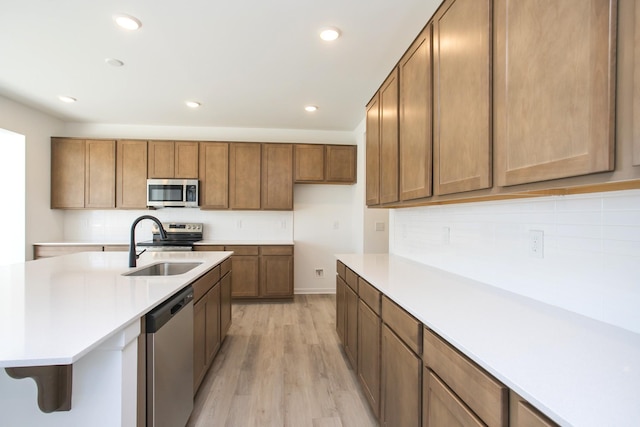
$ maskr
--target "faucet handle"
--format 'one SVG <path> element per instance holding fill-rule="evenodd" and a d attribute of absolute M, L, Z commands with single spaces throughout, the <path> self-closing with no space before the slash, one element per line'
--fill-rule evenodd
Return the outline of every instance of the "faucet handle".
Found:
<path fill-rule="evenodd" d="M 139 258 L 143 253 L 147 251 L 147 249 L 143 249 L 140 253 L 136 253 L 136 259 L 140 259 Z"/>

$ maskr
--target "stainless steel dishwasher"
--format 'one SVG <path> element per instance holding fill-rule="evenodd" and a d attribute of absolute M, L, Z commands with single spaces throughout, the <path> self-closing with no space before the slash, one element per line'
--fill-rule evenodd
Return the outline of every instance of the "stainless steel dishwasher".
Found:
<path fill-rule="evenodd" d="M 147 427 L 185 427 L 193 408 L 193 288 L 189 286 L 164 302 L 146 315 L 147 365 Z"/>

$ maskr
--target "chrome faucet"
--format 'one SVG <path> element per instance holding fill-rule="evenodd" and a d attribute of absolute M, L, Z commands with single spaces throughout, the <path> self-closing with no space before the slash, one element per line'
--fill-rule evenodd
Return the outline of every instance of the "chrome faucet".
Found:
<path fill-rule="evenodd" d="M 139 254 L 136 253 L 135 232 L 135 228 L 138 223 L 142 220 L 147 219 L 154 221 L 158 226 L 161 238 L 163 240 L 167 239 L 167 235 L 164 229 L 162 224 L 156 217 L 149 215 L 144 215 L 139 217 L 133 222 L 131 226 L 130 237 L 129 260 L 129 267 L 137 267 L 137 260 L 139 257 L 146 249 Z"/>

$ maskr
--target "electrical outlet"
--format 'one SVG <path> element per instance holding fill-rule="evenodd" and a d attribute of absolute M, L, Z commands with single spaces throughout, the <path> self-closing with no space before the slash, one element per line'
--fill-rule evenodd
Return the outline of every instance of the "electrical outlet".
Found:
<path fill-rule="evenodd" d="M 316 268 L 315 271 L 315 278 L 323 278 L 324 276 L 324 270 L 321 268 Z"/>
<path fill-rule="evenodd" d="M 236 220 L 236 227 L 237 229 L 241 229 L 242 227 L 242 220 Z"/>
<path fill-rule="evenodd" d="M 544 257 L 544 230 L 530 230 L 529 235 L 529 253 L 531 257 L 542 258 Z"/>
<path fill-rule="evenodd" d="M 385 231 L 385 223 L 383 222 L 376 222 L 375 225 L 375 231 Z"/>

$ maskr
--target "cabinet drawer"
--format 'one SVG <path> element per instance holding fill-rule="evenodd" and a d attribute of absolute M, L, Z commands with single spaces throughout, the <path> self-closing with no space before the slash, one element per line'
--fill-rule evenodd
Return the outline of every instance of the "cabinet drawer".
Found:
<path fill-rule="evenodd" d="M 259 255 L 259 246 L 247 246 L 243 245 L 241 246 L 225 246 L 225 251 L 232 251 L 235 253 L 232 255 L 245 256 L 255 256 Z"/>
<path fill-rule="evenodd" d="M 420 322 L 385 296 L 382 297 L 382 321 L 386 324 L 404 341 L 407 346 L 413 350 L 416 354 L 420 355 L 422 350 L 422 326 Z"/>
<path fill-rule="evenodd" d="M 220 277 L 220 266 L 218 265 L 209 271 L 202 277 L 193 283 L 194 298 L 194 302 L 197 302 L 201 298 L 219 281 Z"/>
<path fill-rule="evenodd" d="M 510 408 L 509 413 L 510 418 L 509 425 L 512 427 L 555 427 L 559 426 L 543 414 L 514 392 L 511 390 L 509 401 Z"/>
<path fill-rule="evenodd" d="M 465 403 L 473 411 L 489 426 L 508 426 L 508 388 L 502 384 L 469 359 L 458 352 L 429 329 L 424 328 L 424 337 L 423 360 L 426 366 L 437 374 Z"/>
<path fill-rule="evenodd" d="M 360 277 L 358 279 L 358 292 L 361 299 L 379 316 L 381 312 L 381 293 L 375 288 L 371 285 L 365 280 Z"/>
<path fill-rule="evenodd" d="M 224 251 L 225 247 L 221 245 L 194 245 L 193 248 L 194 251 Z"/>
<path fill-rule="evenodd" d="M 231 258 L 226 258 L 221 264 L 221 269 L 220 276 L 222 277 L 226 274 L 231 271 L 231 262 L 232 264 Z"/>
<path fill-rule="evenodd" d="M 349 287 L 356 292 L 356 295 L 358 292 L 358 275 L 348 268 L 346 268 L 346 281 Z"/>
<path fill-rule="evenodd" d="M 264 255 L 293 255 L 293 246 L 287 246 L 289 245 L 285 246 L 261 246 L 261 254 Z"/>
<path fill-rule="evenodd" d="M 129 245 L 120 245 L 115 244 L 111 245 L 105 245 L 103 248 L 104 252 L 120 252 L 124 251 L 125 252 L 129 250 Z"/>
<path fill-rule="evenodd" d="M 336 264 L 336 268 L 338 276 L 339 276 L 344 280 L 346 280 L 346 267 L 342 262 L 338 260 Z"/>

